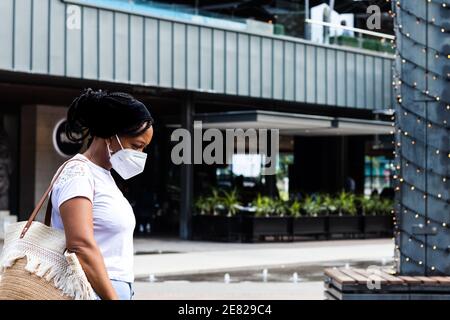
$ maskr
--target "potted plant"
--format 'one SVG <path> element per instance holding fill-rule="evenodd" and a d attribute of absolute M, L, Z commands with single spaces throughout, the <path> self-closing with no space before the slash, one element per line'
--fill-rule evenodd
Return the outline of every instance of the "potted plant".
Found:
<path fill-rule="evenodd" d="M 310 196 L 307 196 L 302 202 L 295 200 L 292 202 L 289 208 L 289 211 L 292 217 L 292 232 L 293 236 L 313 236 L 317 237 L 326 233 L 326 216 L 319 215 L 323 208 L 322 208 L 320 204 Z M 305 215 L 301 215 L 301 211 L 305 213 Z"/>
<path fill-rule="evenodd" d="M 193 236 L 197 239 L 202 239 L 223 241 L 240 240 L 240 222 L 236 214 L 238 210 L 239 202 L 236 191 L 221 191 L 217 189 L 213 189 L 210 195 L 206 196 L 199 196 L 195 202 L 196 213 L 193 217 Z"/>
<path fill-rule="evenodd" d="M 240 204 L 240 202 L 237 195 L 237 191 L 233 190 L 228 192 L 226 191 L 223 192 L 222 201 L 222 203 L 225 209 L 227 216 L 230 217 L 235 216 L 238 211 Z"/>
<path fill-rule="evenodd" d="M 365 198 L 362 202 L 363 204 L 364 220 L 364 234 L 392 235 L 393 231 L 393 220 L 392 211 L 394 207 L 393 201 L 388 199 L 382 199 L 379 197 L 373 197 L 369 198 Z"/>
<path fill-rule="evenodd" d="M 258 195 L 256 199 L 251 203 L 255 208 L 255 215 L 251 217 L 243 217 L 243 228 L 246 240 L 251 242 L 260 240 L 268 236 L 273 236 L 277 238 L 291 236 L 288 210 L 284 201 L 280 199 L 275 199 L 265 196 Z"/>
<path fill-rule="evenodd" d="M 197 198 L 194 203 L 195 209 L 195 214 L 200 215 L 209 215 L 213 214 L 214 210 L 214 204 L 211 198 L 211 197 L 204 196 L 202 195 Z"/>
<path fill-rule="evenodd" d="M 330 236 L 337 234 L 346 235 L 354 235 L 363 233 L 362 227 L 363 228 L 361 216 L 356 215 L 357 213 L 357 209 L 355 203 L 355 195 L 351 193 L 342 192 L 335 198 L 335 202 L 337 215 L 330 215 L 328 221 L 328 231 Z"/>

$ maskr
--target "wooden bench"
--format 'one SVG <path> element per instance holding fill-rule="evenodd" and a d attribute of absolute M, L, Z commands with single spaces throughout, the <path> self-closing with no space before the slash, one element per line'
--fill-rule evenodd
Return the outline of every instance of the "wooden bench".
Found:
<path fill-rule="evenodd" d="M 399 276 L 394 274 L 391 270 L 381 267 L 370 269 L 364 269 L 343 267 L 341 268 L 335 268 L 325 269 L 325 298 L 329 300 L 450 300 L 450 277 L 441 277 L 435 276 L 431 277 L 417 276 Z"/>

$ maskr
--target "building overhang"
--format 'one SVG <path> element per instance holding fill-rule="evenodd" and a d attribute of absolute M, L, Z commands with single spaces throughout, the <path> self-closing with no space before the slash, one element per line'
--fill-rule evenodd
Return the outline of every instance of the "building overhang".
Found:
<path fill-rule="evenodd" d="M 202 127 L 206 129 L 210 128 L 225 129 L 234 129 L 238 128 L 245 129 L 280 129 L 280 134 L 289 135 L 312 136 L 358 135 L 383 135 L 392 134 L 393 128 L 393 123 L 384 121 L 347 118 L 321 116 L 279 112 L 255 110 L 249 111 L 236 111 L 213 113 L 204 113 L 195 115 L 195 121 L 202 121 Z"/>

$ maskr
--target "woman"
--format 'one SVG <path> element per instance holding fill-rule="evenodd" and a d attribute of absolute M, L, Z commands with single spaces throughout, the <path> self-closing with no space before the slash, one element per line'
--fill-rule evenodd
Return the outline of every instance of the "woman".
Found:
<path fill-rule="evenodd" d="M 75 252 L 90 283 L 100 299 L 131 299 L 133 295 L 132 284 L 134 280 L 133 267 L 133 233 L 135 226 L 135 218 L 132 208 L 117 186 L 109 170 L 113 169 L 124 179 L 128 179 L 142 172 L 145 165 L 146 155 L 143 151 L 151 142 L 153 134 L 153 120 L 145 105 L 126 93 L 110 93 L 88 89 L 72 102 L 68 111 L 66 129 L 68 138 L 73 141 L 80 141 L 90 136 L 88 148 L 83 154 L 78 154 L 73 158 L 81 160 L 69 162 L 55 183 L 51 196 L 52 206 L 52 226 L 65 231 L 68 252 Z"/>

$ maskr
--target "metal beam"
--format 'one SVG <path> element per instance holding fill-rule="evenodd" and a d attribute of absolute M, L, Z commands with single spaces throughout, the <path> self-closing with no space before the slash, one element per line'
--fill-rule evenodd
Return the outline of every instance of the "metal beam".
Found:
<path fill-rule="evenodd" d="M 179 231 L 180 238 L 186 240 L 190 240 L 192 236 L 192 228 L 191 221 L 192 217 L 193 181 L 193 164 L 181 164 L 180 189 L 180 208 Z M 190 132 L 193 138 L 193 116 L 195 107 L 194 104 L 194 100 L 192 94 L 188 94 L 182 107 L 181 114 L 181 121 L 182 127 Z"/>

